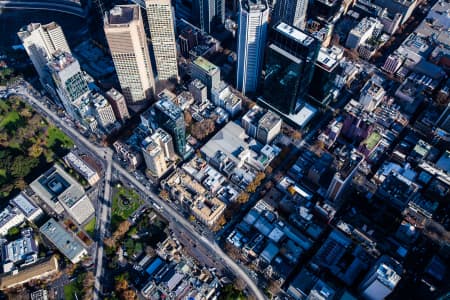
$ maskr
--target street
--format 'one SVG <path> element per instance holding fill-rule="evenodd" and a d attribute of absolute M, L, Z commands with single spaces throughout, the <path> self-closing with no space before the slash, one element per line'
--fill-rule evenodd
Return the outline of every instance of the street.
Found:
<path fill-rule="evenodd" d="M 156 194 L 149 190 L 131 174 L 122 167 L 119 163 L 112 161 L 112 150 L 108 148 L 99 147 L 89 142 L 86 138 L 73 128 L 65 124 L 54 112 L 49 110 L 45 105 L 32 96 L 28 94 L 27 89 L 19 86 L 17 94 L 22 96 L 34 107 L 38 107 L 41 114 L 54 123 L 70 137 L 78 147 L 94 157 L 106 167 L 105 186 L 104 198 L 100 209 L 99 226 L 99 233 L 97 241 L 96 270 L 95 295 L 94 299 L 99 299 L 99 294 L 102 290 L 103 266 L 103 238 L 105 234 L 105 224 L 109 221 L 110 201 L 110 191 L 109 182 L 111 178 L 112 167 L 122 176 L 132 183 L 139 192 L 147 196 L 145 199 L 151 206 L 153 201 L 162 208 L 160 212 L 168 221 L 175 222 L 180 231 L 186 232 L 187 235 L 192 236 L 196 243 L 201 246 L 210 251 L 211 255 L 222 258 L 222 262 L 237 277 L 245 281 L 249 289 L 257 299 L 266 299 L 264 294 L 246 272 L 236 263 L 213 241 L 211 241 L 200 235 L 195 229 L 180 213 L 175 210 Z"/>

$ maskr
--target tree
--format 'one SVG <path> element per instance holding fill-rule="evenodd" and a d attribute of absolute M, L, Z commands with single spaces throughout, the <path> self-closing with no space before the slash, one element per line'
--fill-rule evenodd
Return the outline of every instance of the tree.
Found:
<path fill-rule="evenodd" d="M 163 200 L 167 200 L 169 199 L 169 195 L 167 191 L 168 190 L 162 189 L 159 193 L 160 198 L 165 199 Z"/>
<path fill-rule="evenodd" d="M 292 137 L 294 140 L 298 140 L 302 138 L 302 134 L 297 130 L 295 130 L 292 135 Z"/>
<path fill-rule="evenodd" d="M 113 239 L 117 240 L 116 241 L 122 238 L 128 231 L 131 225 L 131 224 L 128 220 L 124 220 L 126 221 L 121 222 L 118 227 L 116 231 L 113 234 Z"/>
<path fill-rule="evenodd" d="M 17 227 L 13 227 L 9 229 L 8 232 L 8 236 L 15 236 L 19 234 L 20 233 L 20 229 Z"/>
<path fill-rule="evenodd" d="M 33 168 L 37 166 L 40 162 L 35 158 L 29 157 L 25 157 L 21 155 L 18 155 L 14 160 L 13 164 L 11 168 L 11 173 L 14 177 L 18 178 L 22 178 L 29 174 Z"/>
<path fill-rule="evenodd" d="M 187 110 L 185 110 L 184 113 L 184 119 L 187 126 L 189 126 L 192 122 L 192 117 L 191 113 Z"/>
<path fill-rule="evenodd" d="M 40 156 L 43 152 L 43 149 L 37 142 L 30 147 L 28 149 L 28 154 L 32 157 L 36 158 Z"/>
<path fill-rule="evenodd" d="M 132 300 L 136 299 L 136 293 L 131 289 L 127 289 L 129 290 L 125 290 L 122 294 L 122 298 L 125 300 Z"/>
<path fill-rule="evenodd" d="M 215 123 L 213 119 L 206 119 L 202 121 L 194 123 L 191 127 L 191 133 L 193 137 L 199 140 L 203 140 L 204 139 L 210 134 L 214 132 L 215 128 Z"/>
<path fill-rule="evenodd" d="M 126 279 L 125 278 L 121 278 L 117 280 L 116 279 L 115 286 L 115 291 L 118 292 L 125 291 L 128 287 L 128 283 Z"/>
<path fill-rule="evenodd" d="M 241 192 L 238 196 L 236 200 L 237 202 L 241 204 L 246 203 L 249 199 L 249 194 L 246 192 Z"/>

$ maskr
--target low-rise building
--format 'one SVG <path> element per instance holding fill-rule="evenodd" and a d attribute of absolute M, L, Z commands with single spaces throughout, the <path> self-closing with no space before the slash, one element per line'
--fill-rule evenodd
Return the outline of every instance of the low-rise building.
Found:
<path fill-rule="evenodd" d="M 43 214 L 43 212 L 41 208 L 35 204 L 33 200 L 24 193 L 22 191 L 20 194 L 15 197 L 16 198 L 11 199 L 10 204 L 19 209 L 28 221 L 33 222 L 40 218 Z"/>
<path fill-rule="evenodd" d="M 108 101 L 100 94 L 96 94 L 91 98 L 94 111 L 94 114 L 97 119 L 98 122 L 102 128 L 108 131 L 111 125 L 113 125 L 117 120 L 112 107 Z"/>
<path fill-rule="evenodd" d="M 64 158 L 65 161 L 81 175 L 82 175 L 85 180 L 92 186 L 96 184 L 100 179 L 100 177 L 98 173 L 84 161 L 74 153 L 70 151 Z"/>
<path fill-rule="evenodd" d="M 113 142 L 113 146 L 116 151 L 121 159 L 125 161 L 130 169 L 135 170 L 142 162 L 142 156 L 139 152 L 134 150 L 128 145 L 119 141 Z"/>
<path fill-rule="evenodd" d="M 75 236 L 68 232 L 54 219 L 50 219 L 40 228 L 40 232 L 65 256 L 73 263 L 75 264 L 81 261 L 88 254 L 87 251 L 79 240 Z"/>
<path fill-rule="evenodd" d="M 6 273 L 11 271 L 19 267 L 25 266 L 36 262 L 38 257 L 38 247 L 33 235 L 32 229 L 28 229 L 22 230 L 21 236 L 20 238 L 5 244 L 1 245 L 1 252 L 2 258 L 3 272 Z"/>
<path fill-rule="evenodd" d="M 16 207 L 10 206 L 5 207 L 0 213 L 0 236 L 5 236 L 11 228 L 15 227 L 23 223 L 25 219 L 25 217 L 23 213 Z"/>
<path fill-rule="evenodd" d="M 79 224 L 81 224 L 91 217 L 95 211 L 93 205 L 80 184 L 60 167 L 60 166 L 56 164 L 30 184 L 33 191 L 53 210 L 58 214 L 62 214 L 64 210 Z"/>
<path fill-rule="evenodd" d="M 250 136 L 257 139 L 260 143 L 266 144 L 270 143 L 281 131 L 282 120 L 279 116 L 270 110 L 266 110 L 256 105 L 248 111 L 242 118 L 241 122 L 241 126 L 244 128 L 246 133 Z"/>
<path fill-rule="evenodd" d="M 49 277 L 56 274 L 59 270 L 58 263 L 56 256 L 52 256 L 49 260 L 43 262 L 26 268 L 18 272 L 0 277 L 0 290 L 8 289 L 22 285 L 33 280 L 41 280 Z"/>

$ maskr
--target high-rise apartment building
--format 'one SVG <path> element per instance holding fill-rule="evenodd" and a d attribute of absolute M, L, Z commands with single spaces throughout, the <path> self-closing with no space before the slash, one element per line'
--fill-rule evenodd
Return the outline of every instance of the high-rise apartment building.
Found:
<path fill-rule="evenodd" d="M 174 141 L 175 147 L 176 152 L 183 158 L 187 154 L 186 145 L 186 127 L 183 112 L 175 103 L 170 100 L 163 98 L 155 103 L 154 108 L 154 122 L 160 127 L 166 131 L 171 134 Z"/>
<path fill-rule="evenodd" d="M 241 0 L 239 8 L 237 58 L 237 81 L 236 85 L 238 90 L 244 94 L 256 92 L 261 71 L 264 54 L 264 49 L 266 41 L 269 15 L 269 7 L 266 0 Z"/>
<path fill-rule="evenodd" d="M 210 33 L 213 31 L 214 27 L 220 24 L 224 24 L 225 20 L 225 0 L 193 0 L 193 14 L 195 22 L 204 32 Z"/>
<path fill-rule="evenodd" d="M 111 87 L 111 89 L 107 91 L 105 95 L 107 100 L 108 100 L 111 105 L 117 120 L 121 121 L 122 123 L 126 121 L 126 120 L 130 118 L 130 116 L 126 103 L 124 96 L 115 89 Z"/>
<path fill-rule="evenodd" d="M 51 23 L 43 25 L 39 23 L 32 23 L 22 28 L 18 33 L 18 35 L 38 74 L 42 83 L 47 84 L 51 82 L 51 78 L 47 70 L 47 63 L 52 59 L 52 55 L 58 50 L 60 50 L 71 54 L 71 52 L 61 27 L 56 22 L 51 22 Z"/>
<path fill-rule="evenodd" d="M 84 116 L 84 112 L 81 110 L 83 105 L 83 98 L 87 96 L 90 91 L 81 69 L 78 61 L 67 52 L 58 51 L 54 55 L 53 59 L 48 63 L 48 67 L 52 76 L 56 92 L 61 101 L 61 102 L 65 109 L 73 118 L 77 119 Z"/>
<path fill-rule="evenodd" d="M 153 50 L 156 62 L 156 67 L 159 80 L 166 80 L 170 78 L 178 78 L 177 52 L 176 47 L 174 25 L 174 17 L 170 0 L 146 0 L 146 8 L 150 31 Z"/>
<path fill-rule="evenodd" d="M 307 94 L 313 75 L 315 62 L 317 58 L 320 47 L 320 41 L 303 31 L 297 28 L 282 22 L 275 25 L 271 30 L 269 46 L 267 48 L 264 67 L 264 74 L 263 78 L 264 82 L 263 100 L 272 107 L 286 114 L 295 113 L 298 101 L 303 100 Z"/>
<path fill-rule="evenodd" d="M 308 4 L 308 0 L 277 0 L 274 9 L 271 20 L 271 23 L 275 24 L 281 21 L 293 26 L 294 26 L 303 30 L 305 29 L 306 21 L 306 16 Z"/>
<path fill-rule="evenodd" d="M 104 30 L 121 88 L 124 96 L 128 104 L 132 105 L 145 103 L 152 95 L 154 90 L 154 78 L 142 18 L 141 11 L 138 5 L 118 5 L 105 14 L 104 21 Z"/>

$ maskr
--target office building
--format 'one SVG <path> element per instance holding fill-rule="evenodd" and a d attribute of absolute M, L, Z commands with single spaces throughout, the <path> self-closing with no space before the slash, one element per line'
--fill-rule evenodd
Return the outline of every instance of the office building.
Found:
<path fill-rule="evenodd" d="M 57 221 L 52 218 L 48 221 L 40 228 L 40 232 L 65 256 L 74 264 L 79 262 L 88 254 L 87 251 L 79 240 L 73 235 L 64 229 Z"/>
<path fill-rule="evenodd" d="M 56 256 L 52 256 L 51 258 L 41 263 L 30 266 L 23 269 L 18 272 L 13 272 L 12 274 L 4 275 L 0 277 L 0 290 L 10 289 L 19 286 L 26 284 L 28 282 L 35 280 L 43 280 L 49 277 L 57 274 L 59 269 L 58 264 L 58 260 Z"/>
<path fill-rule="evenodd" d="M 350 151 L 344 150 L 338 154 L 336 166 L 337 170 L 327 190 L 326 194 L 326 198 L 334 202 L 338 203 L 344 191 L 348 187 L 357 171 L 359 166 L 363 160 L 363 155 L 355 150 Z"/>
<path fill-rule="evenodd" d="M 237 67 L 237 77 L 236 88 L 244 94 L 256 92 L 261 72 L 267 35 L 269 12 L 269 7 L 266 0 L 242 0 L 239 7 L 238 22 Z"/>
<path fill-rule="evenodd" d="M 199 26 L 202 31 L 209 33 L 210 34 L 217 25 L 224 24 L 225 20 L 225 0 L 193 0 L 193 14 L 196 25 Z"/>
<path fill-rule="evenodd" d="M 438 119 L 436 123 L 436 126 L 445 131 L 448 133 L 450 133 L 450 103 L 449 103 L 442 113 Z"/>
<path fill-rule="evenodd" d="M 390 295 L 398 283 L 401 279 L 402 268 L 400 264 L 396 261 L 390 257 L 382 256 L 377 262 L 373 269 L 369 271 L 369 272 L 363 280 L 360 286 L 361 294 L 362 298 L 369 300 L 381 300 L 385 299 L 389 295 Z"/>
<path fill-rule="evenodd" d="M 336 86 L 336 80 L 339 68 L 339 60 L 333 57 L 327 49 L 321 48 L 317 57 L 315 65 L 314 74 L 310 85 L 309 94 L 315 102 L 325 106 L 329 104 L 333 99 L 337 97 L 336 93 L 340 90 Z"/>
<path fill-rule="evenodd" d="M 256 139 L 260 142 L 264 144 L 268 144 L 272 142 L 275 137 L 280 133 L 281 129 L 282 121 L 280 117 L 271 111 L 269 110 L 264 114 L 258 122 L 258 126 L 257 130 Z"/>
<path fill-rule="evenodd" d="M 49 69 L 52 76 L 55 88 L 59 98 L 67 113 L 75 119 L 79 119 L 83 117 L 84 113 L 82 108 L 83 104 L 83 98 L 87 97 L 90 91 L 77 59 L 67 52 L 58 51 L 55 52 L 53 57 L 48 64 Z"/>
<path fill-rule="evenodd" d="M 226 110 L 226 111 L 232 118 L 236 116 L 241 112 L 242 108 L 242 95 L 235 90 L 229 85 L 222 81 L 217 88 L 212 91 L 212 97 L 211 99 L 214 104 Z"/>
<path fill-rule="evenodd" d="M 38 255 L 38 247 L 33 235 L 33 232 L 31 228 L 28 228 L 21 231 L 21 237 L 15 240 L 8 243 L 4 243 L 1 247 L 1 256 L 3 268 L 3 272 L 6 273 L 11 271 L 17 268 L 31 264 L 37 261 Z"/>
<path fill-rule="evenodd" d="M 30 184 L 30 186 L 37 196 L 54 211 L 58 214 L 62 214 L 64 210 L 79 224 L 83 223 L 93 215 L 95 211 L 93 205 L 80 184 L 58 165 L 56 164 L 45 172 L 43 174 Z"/>
<path fill-rule="evenodd" d="M 193 95 L 195 103 L 201 103 L 207 99 L 207 87 L 198 79 L 194 79 L 194 80 L 190 82 L 188 88 L 189 88 L 189 92 Z"/>
<path fill-rule="evenodd" d="M 386 94 L 386 92 L 383 87 L 383 79 L 380 77 L 375 75 L 367 82 L 361 90 L 359 101 L 362 105 L 365 110 L 371 112 L 375 110 L 380 104 L 384 98 Z"/>
<path fill-rule="evenodd" d="M 257 136 L 258 124 L 259 121 L 266 112 L 266 110 L 261 107 L 257 105 L 256 105 L 246 112 L 246 114 L 242 117 L 241 122 L 241 126 L 245 131 L 246 134 L 252 137 L 256 137 Z"/>
<path fill-rule="evenodd" d="M 133 105 L 140 104 L 151 98 L 154 90 L 154 78 L 144 28 L 140 7 L 136 5 L 118 5 L 104 15 L 104 30 L 119 81 L 122 92 L 128 104 Z"/>
<path fill-rule="evenodd" d="M 304 30 L 306 23 L 306 16 L 308 4 L 308 0 L 277 0 L 273 11 L 271 19 L 271 23 L 275 24 L 281 21 L 287 23 L 287 24 Z"/>
<path fill-rule="evenodd" d="M 96 184 L 100 179 L 100 177 L 97 171 L 96 171 L 81 158 L 73 152 L 69 152 L 64 158 L 64 161 L 70 165 L 73 168 L 92 186 Z"/>
<path fill-rule="evenodd" d="M 189 58 L 189 52 L 195 47 L 199 44 L 199 32 L 193 28 L 189 27 L 191 26 L 186 26 L 181 32 L 178 37 L 178 41 L 180 46 L 181 55 L 185 58 Z"/>
<path fill-rule="evenodd" d="M 156 124 L 170 134 L 173 138 L 176 151 L 183 159 L 187 153 L 186 146 L 186 127 L 183 112 L 175 103 L 170 100 L 166 99 L 162 99 L 155 103 L 154 108 L 154 120 Z"/>
<path fill-rule="evenodd" d="M 174 24 L 174 17 L 170 0 L 146 0 L 146 9 L 149 25 L 153 51 L 156 63 L 156 67 L 159 80 L 166 80 L 172 78 L 178 79 L 177 51 L 176 48 Z"/>
<path fill-rule="evenodd" d="M 171 160 L 175 159 L 175 154 L 173 142 L 172 137 L 166 131 L 161 128 L 157 128 L 152 135 L 151 138 L 153 140 L 160 146 L 163 151 L 165 157 Z"/>
<path fill-rule="evenodd" d="M 114 112 L 116 119 L 123 123 L 130 118 L 130 116 L 126 103 L 124 96 L 115 89 L 113 88 L 112 88 L 106 92 L 105 96 L 106 98 L 109 102 Z"/>
<path fill-rule="evenodd" d="M 20 210 L 16 207 L 10 206 L 8 206 L 1 211 L 0 212 L 0 236 L 5 236 L 11 228 L 15 227 L 23 223 L 25 219 L 25 217 Z"/>
<path fill-rule="evenodd" d="M 365 18 L 360 21 L 355 28 L 350 31 L 347 37 L 345 44 L 346 48 L 352 49 L 356 49 L 363 44 L 372 37 L 380 35 L 383 25 L 377 18 L 369 17 L 371 18 Z"/>
<path fill-rule="evenodd" d="M 105 97 L 104 97 L 100 94 L 96 94 L 91 98 L 91 102 L 93 106 L 93 111 L 98 123 L 104 129 L 108 131 L 108 128 L 115 123 L 116 123 L 117 120 L 115 116 L 114 111 L 112 107 Z"/>
<path fill-rule="evenodd" d="M 193 60 L 190 65 L 191 77 L 199 80 L 207 86 L 207 94 L 209 99 L 211 99 L 211 90 L 218 86 L 220 81 L 220 68 L 201 56 L 200 56 Z"/>
<path fill-rule="evenodd" d="M 71 54 L 71 52 L 61 27 L 56 22 L 51 22 L 51 23 L 43 25 L 39 23 L 32 23 L 27 26 L 22 28 L 18 33 L 18 35 L 40 79 L 43 84 L 50 84 L 51 82 L 50 77 L 47 71 L 47 64 L 49 60 L 51 60 L 53 54 L 58 50 L 60 50 Z"/>
<path fill-rule="evenodd" d="M 167 170 L 167 166 L 164 153 L 158 143 L 149 137 L 143 141 L 142 153 L 143 153 L 144 160 L 148 169 L 152 175 L 158 178 L 162 176 L 165 172 Z"/>
<path fill-rule="evenodd" d="M 320 48 L 320 41 L 299 29 L 282 22 L 274 26 L 271 31 L 270 38 L 270 42 L 267 48 L 263 79 L 264 79 L 263 101 L 282 113 L 289 114 L 294 113 L 297 109 L 297 104 L 305 100 L 314 72 L 315 64 Z"/>

